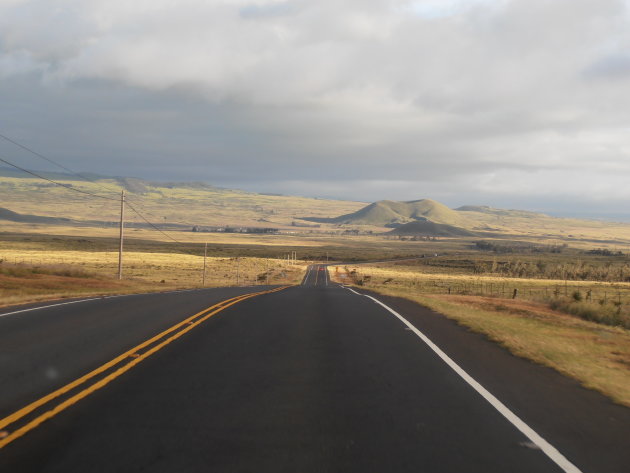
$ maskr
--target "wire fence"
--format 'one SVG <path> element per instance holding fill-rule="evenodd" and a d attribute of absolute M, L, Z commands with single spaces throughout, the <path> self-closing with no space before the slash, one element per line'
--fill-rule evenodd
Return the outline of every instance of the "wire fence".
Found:
<path fill-rule="evenodd" d="M 379 268 L 337 268 L 333 269 L 337 277 L 342 281 L 350 282 L 367 288 L 390 287 L 407 292 L 419 294 L 437 294 L 456 297 L 463 296 L 531 301 L 544 303 L 553 309 L 557 309 L 584 319 L 615 326 L 630 328 L 630 284 L 621 282 L 578 281 L 482 277 L 476 277 L 461 275 L 434 275 L 409 271 L 390 271 Z"/>

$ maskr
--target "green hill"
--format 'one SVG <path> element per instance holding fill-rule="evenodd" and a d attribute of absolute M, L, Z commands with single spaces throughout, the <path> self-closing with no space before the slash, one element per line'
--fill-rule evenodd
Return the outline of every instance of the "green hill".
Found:
<path fill-rule="evenodd" d="M 306 215 L 327 218 L 355 211 L 363 207 L 366 203 L 280 195 L 260 194 L 239 190 L 226 189 L 199 182 L 159 182 L 127 177 L 110 177 L 91 174 L 84 179 L 76 175 L 38 171 L 41 175 L 62 183 L 64 188 L 18 171 L 0 168 L 0 201 L 3 208 L 11 209 L 0 216 L 5 221 L 38 224 L 59 224 L 65 222 L 76 225 L 99 222 L 118 222 L 120 207 L 119 201 L 121 190 L 125 189 L 129 206 L 126 213 L 126 221 L 140 224 L 145 221 L 133 211 L 134 207 L 153 223 L 163 228 L 182 228 L 223 226 L 266 227 L 294 229 L 293 222 Z M 96 194 L 104 198 L 95 197 L 88 194 Z"/>
<path fill-rule="evenodd" d="M 325 219 L 326 223 L 384 226 L 394 227 L 417 221 L 428 221 L 436 223 L 459 226 L 470 226 L 471 224 L 466 217 L 442 204 L 430 199 L 422 199 L 413 201 L 401 202 L 386 200 L 375 202 L 355 212 L 330 219 Z"/>

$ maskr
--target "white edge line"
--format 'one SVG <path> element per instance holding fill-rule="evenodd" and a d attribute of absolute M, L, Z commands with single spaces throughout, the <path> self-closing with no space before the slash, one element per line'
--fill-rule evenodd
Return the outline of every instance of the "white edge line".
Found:
<path fill-rule="evenodd" d="M 356 294 L 369 298 L 397 317 L 402 322 L 426 344 L 452 369 L 500 413 L 532 442 L 541 449 L 544 453 L 566 473 L 583 473 L 556 449 L 523 421 L 500 401 L 473 378 L 427 337 L 413 325 L 398 313 L 377 299 L 371 296 L 359 293 L 350 288 L 345 288 Z"/>
<path fill-rule="evenodd" d="M 84 302 L 102 299 L 99 297 L 97 298 L 84 299 L 80 300 L 67 302 L 54 304 L 50 305 L 35 307 L 6 313 L 0 314 L 0 317 L 26 312 L 44 309 L 54 307 Z"/>
<path fill-rule="evenodd" d="M 191 289 L 179 290 L 164 292 L 142 293 L 108 295 L 85 299 L 53 304 L 29 308 L 0 314 L 0 317 L 38 310 L 78 303 L 98 300 L 136 296 L 141 296 L 155 294 L 168 294 L 186 292 L 198 291 L 212 288 L 199 288 L 197 289 Z"/>
<path fill-rule="evenodd" d="M 311 268 L 311 266 L 310 265 L 307 269 L 307 270 L 306 274 L 303 280 L 301 285 L 306 285 L 308 278 L 310 274 Z"/>

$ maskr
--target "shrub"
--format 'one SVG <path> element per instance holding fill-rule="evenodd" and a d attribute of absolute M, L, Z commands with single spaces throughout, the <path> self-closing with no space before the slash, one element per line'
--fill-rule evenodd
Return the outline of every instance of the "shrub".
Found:
<path fill-rule="evenodd" d="M 573 297 L 572 299 L 553 299 L 548 302 L 550 308 L 576 316 L 585 320 L 612 326 L 617 326 L 630 329 L 630 314 L 622 310 L 622 306 L 618 306 L 614 303 L 609 303 L 604 301 L 592 302 L 577 300 Z"/>

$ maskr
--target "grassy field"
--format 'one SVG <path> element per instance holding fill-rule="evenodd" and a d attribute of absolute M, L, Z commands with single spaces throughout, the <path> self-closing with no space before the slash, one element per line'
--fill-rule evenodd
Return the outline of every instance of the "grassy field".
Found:
<path fill-rule="evenodd" d="M 425 242 L 424 247 L 414 242 L 390 241 L 368 236 L 295 235 L 291 234 L 269 235 L 171 232 L 181 243 L 160 240 L 161 233 L 147 230 L 131 230 L 125 242 L 123 271 L 124 281 L 117 281 L 118 243 L 115 229 L 90 229 L 74 227 L 61 228 L 62 232 L 48 235 L 45 231 L 59 231 L 60 227 L 38 225 L 40 232 L 23 233 L 0 232 L 0 305 L 4 306 L 30 301 L 90 294 L 104 294 L 126 292 L 139 292 L 201 286 L 202 279 L 204 244 L 208 242 L 206 286 L 221 286 L 265 283 L 280 284 L 299 282 L 306 264 L 310 261 L 375 259 L 416 255 L 420 251 L 426 251 L 434 244 Z M 298 265 L 287 265 L 286 255 L 294 251 L 298 254 Z M 68 277 L 69 273 L 89 275 L 81 278 Z"/>
<path fill-rule="evenodd" d="M 188 235 L 193 226 L 208 227 L 262 227 L 275 228 L 287 234 L 307 235 L 311 233 L 337 235 L 350 231 L 381 233 L 392 230 L 370 219 L 357 220 L 361 224 L 321 223 L 302 220 L 302 218 L 329 219 L 360 211 L 368 204 L 359 202 L 264 194 L 218 188 L 201 183 L 158 183 L 129 178 L 98 178 L 92 183 L 66 174 L 53 176 L 56 180 L 79 191 L 99 194 L 114 200 L 103 200 L 78 193 L 29 176 L 0 171 L 0 206 L 16 213 L 75 220 L 66 224 L 59 222 L 54 225 L 1 222 L 4 230 L 21 233 L 53 233 L 66 235 L 101 236 L 115 232 L 113 225 L 119 218 L 118 198 L 122 189 L 126 190 L 129 203 L 126 216 L 127 224 L 146 225 L 145 221 L 133 211 L 132 206 L 154 224 L 163 228 L 176 225 L 182 226 L 175 233 L 178 240 L 189 241 L 196 238 Z M 451 222 L 478 233 L 480 238 L 527 241 L 539 244 L 558 244 L 567 243 L 574 247 L 589 248 L 594 246 L 630 249 L 630 224 L 550 217 L 532 212 L 471 207 L 466 211 L 457 211 L 427 199 L 432 207 L 423 214 L 438 221 Z M 164 238 L 145 235 L 146 230 L 137 230 L 139 238 Z M 397 208 L 409 204 L 390 202 L 390 206 Z M 221 238 L 214 233 L 211 238 Z"/>
<path fill-rule="evenodd" d="M 59 187 L 32 177 L 13 177 L 1 176 L 0 181 L 0 196 L 1 206 L 22 214 L 38 215 L 88 221 L 92 220 L 115 222 L 119 220 L 120 207 L 118 201 L 121 190 L 126 188 L 128 202 L 156 225 L 180 224 L 190 228 L 195 225 L 206 226 L 238 226 L 271 227 L 294 229 L 293 223 L 300 217 L 332 217 L 360 209 L 366 203 L 290 196 L 258 194 L 244 191 L 224 189 L 196 183 L 181 184 L 151 183 L 134 179 L 100 179 L 95 182 L 87 182 L 71 176 L 58 176 L 58 181 L 79 191 L 95 193 L 115 200 L 105 200 L 91 197 Z M 145 223 L 128 207 L 127 218 L 128 222 Z"/>
<path fill-rule="evenodd" d="M 426 253 L 432 253 L 439 247 L 441 251 L 461 251 L 471 243 L 464 241 L 418 242 L 387 239 L 379 236 L 359 235 L 346 236 L 314 234 L 289 234 L 267 235 L 178 232 L 168 232 L 182 244 L 164 240 L 164 236 L 157 232 L 149 230 L 133 230 L 127 232 L 125 247 L 134 251 L 178 253 L 183 252 L 202 254 L 204 243 L 208 243 L 208 254 L 216 256 L 251 256 L 280 258 L 292 251 L 298 251 L 298 259 L 309 261 L 325 261 L 327 257 L 331 260 L 342 261 L 357 261 L 416 256 Z M 117 231 L 112 229 L 95 231 L 86 228 L 40 226 L 39 231 L 19 232 L 5 230 L 19 228 L 3 225 L 4 232 L 0 232 L 0 259 L 4 250 L 37 250 L 54 252 L 69 249 L 95 252 L 102 251 L 115 251 L 118 247 Z"/>
<path fill-rule="evenodd" d="M 121 282 L 115 278 L 118 265 L 118 253 L 109 251 L 59 250 L 26 249 L 10 250 L 5 248 L 0 251 L 0 306 L 43 300 L 98 294 L 160 291 L 184 288 L 201 287 L 204 280 L 203 256 L 172 253 L 129 251 L 125 253 L 123 269 L 124 278 Z M 207 257 L 206 262 L 205 287 L 270 284 L 291 284 L 299 282 L 306 266 L 300 262 L 293 265 L 282 259 L 247 257 Z"/>
<path fill-rule="evenodd" d="M 515 354 L 552 368 L 579 381 L 585 386 L 600 391 L 620 403 L 630 407 L 630 330 L 621 326 L 611 326 L 552 309 L 548 300 L 540 300 L 536 294 L 541 294 L 544 287 L 564 286 L 564 281 L 513 278 L 507 279 L 442 272 L 424 272 L 427 266 L 403 264 L 380 264 L 331 268 L 333 277 L 339 281 L 361 286 L 380 293 L 411 299 L 435 310 L 478 332 L 486 335 Z M 620 295 L 622 303 L 619 307 L 625 311 L 630 300 L 630 283 L 616 283 L 600 287 L 602 291 L 609 290 Z M 569 291 L 580 289 L 583 293 L 597 283 L 586 281 L 573 281 Z M 569 296 L 559 295 L 551 298 L 577 304 L 583 303 Z M 514 288 L 518 289 L 517 298 L 512 298 Z M 509 290 L 501 292 L 504 285 Z"/>

